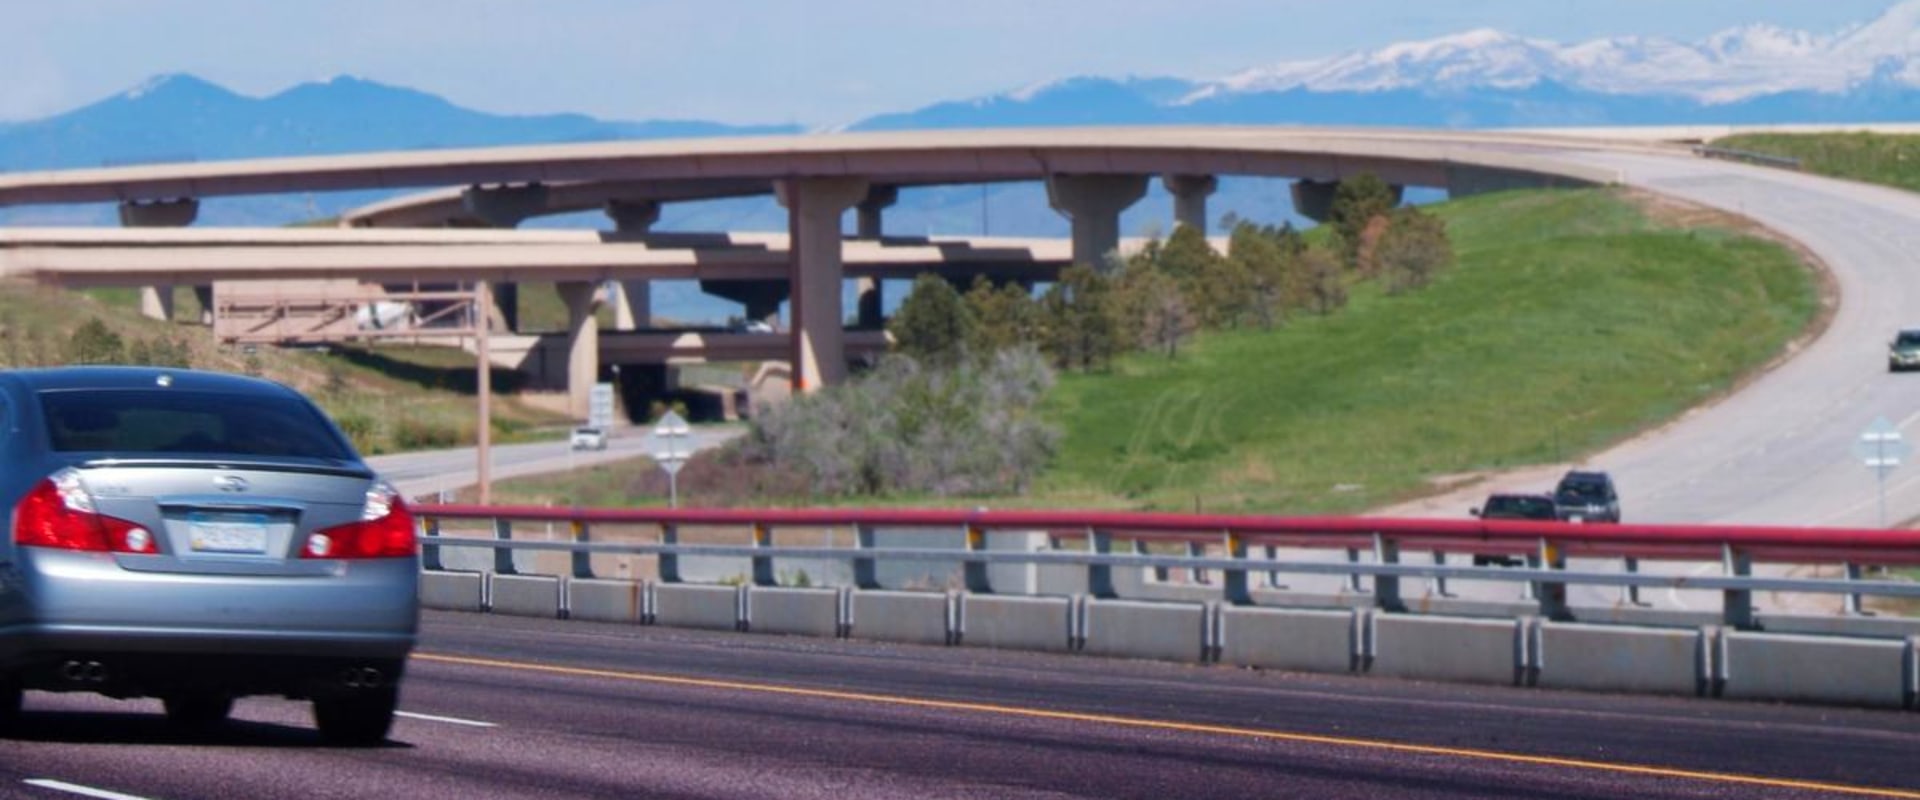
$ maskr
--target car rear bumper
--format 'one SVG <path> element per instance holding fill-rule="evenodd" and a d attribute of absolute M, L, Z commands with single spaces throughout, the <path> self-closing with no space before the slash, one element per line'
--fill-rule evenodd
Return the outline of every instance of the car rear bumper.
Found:
<path fill-rule="evenodd" d="M 272 694 L 303 698 L 398 684 L 414 640 L 413 635 L 284 635 L 273 631 L 120 629 L 72 626 L 31 626 L 0 631 L 0 665 L 26 689 L 96 692 L 117 697 L 161 696 L 182 691 L 204 691 L 236 696 Z"/>

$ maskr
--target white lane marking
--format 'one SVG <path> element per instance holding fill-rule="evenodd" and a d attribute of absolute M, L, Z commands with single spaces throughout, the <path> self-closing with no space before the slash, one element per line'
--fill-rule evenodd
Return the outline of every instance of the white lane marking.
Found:
<path fill-rule="evenodd" d="M 41 788 L 64 792 L 106 800 L 149 800 L 143 797 L 83 786 L 50 779 L 27 779 L 24 783 Z"/>
<path fill-rule="evenodd" d="M 396 710 L 395 715 L 412 719 L 472 727 L 489 728 L 498 727 L 495 723 L 440 716 L 430 715 Z"/>

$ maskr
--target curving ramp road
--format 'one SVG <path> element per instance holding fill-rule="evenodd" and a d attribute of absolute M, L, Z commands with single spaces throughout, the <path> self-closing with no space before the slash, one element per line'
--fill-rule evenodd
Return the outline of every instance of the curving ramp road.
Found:
<path fill-rule="evenodd" d="M 1575 157 L 1588 163 L 1618 169 L 1627 184 L 1744 215 L 1805 245 L 1830 267 L 1839 295 L 1839 306 L 1829 328 L 1800 353 L 1718 404 L 1697 410 L 1672 425 L 1598 455 L 1591 462 L 1619 473 L 1629 520 L 1646 521 L 1873 527 L 1879 522 L 1875 477 L 1850 452 L 1855 439 L 1880 415 L 1910 431 L 1920 415 L 1920 376 L 1887 373 L 1885 344 L 1896 328 L 1920 323 L 1920 195 L 1789 172 L 1717 162 L 1593 152 Z M 1892 524 L 1920 514 L 1920 468 L 1894 473 L 1887 482 L 1887 519 Z"/>

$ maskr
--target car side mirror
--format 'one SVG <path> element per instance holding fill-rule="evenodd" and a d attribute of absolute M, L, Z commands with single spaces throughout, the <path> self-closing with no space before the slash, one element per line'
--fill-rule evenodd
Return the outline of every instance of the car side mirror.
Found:
<path fill-rule="evenodd" d="M 1470 516 L 1478 517 L 1481 516 L 1481 509 L 1477 507 L 1472 507 L 1469 511 Z"/>

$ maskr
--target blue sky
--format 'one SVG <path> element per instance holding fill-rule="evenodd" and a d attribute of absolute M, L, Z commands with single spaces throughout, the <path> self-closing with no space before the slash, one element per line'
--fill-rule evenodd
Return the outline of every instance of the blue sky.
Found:
<path fill-rule="evenodd" d="M 434 92 L 464 106 L 504 113 L 571 111 L 629 120 L 672 118 L 831 125 L 935 102 L 991 94 L 1052 78 L 1075 75 L 1216 77 L 1249 67 L 1315 57 L 1486 27 L 1565 42 L 1627 34 L 1693 40 L 1727 28 L 1760 22 L 1823 33 L 1872 19 L 1893 0 L 944 0 L 329 0 L 322 2 L 255 0 L 0 0 L 0 121 L 36 118 L 84 105 L 163 72 L 190 72 L 247 94 L 268 94 L 299 82 L 349 74 Z"/>

